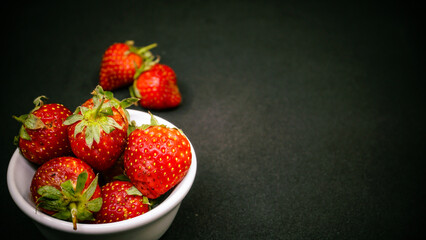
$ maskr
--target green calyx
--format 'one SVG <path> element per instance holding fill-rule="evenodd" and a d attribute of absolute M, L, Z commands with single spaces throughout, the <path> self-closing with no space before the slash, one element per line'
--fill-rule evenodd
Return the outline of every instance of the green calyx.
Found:
<path fill-rule="evenodd" d="M 128 134 L 129 134 L 133 131 L 137 129 L 141 130 L 145 130 L 149 128 L 149 127 L 158 126 L 165 128 L 169 128 L 169 127 L 163 124 L 160 124 L 158 121 L 150 111 L 148 111 L 149 114 L 151 118 L 150 119 L 150 123 L 148 124 L 143 124 L 138 127 L 134 121 L 131 129 L 131 131 L 129 126 Z M 184 134 L 182 130 L 178 128 L 172 128 L 178 130 L 183 136 Z"/>
<path fill-rule="evenodd" d="M 143 130 L 149 129 L 147 128 L 154 126 L 158 126 L 166 128 L 170 128 L 163 124 L 160 124 L 158 121 L 150 111 L 147 112 L 151 115 L 150 124 L 143 124 L 140 126 L 135 128 Z M 183 131 L 181 129 L 177 128 L 172 128 L 177 130 L 183 135 L 184 135 Z"/>
<path fill-rule="evenodd" d="M 16 116 L 12 116 L 13 118 L 22 124 L 21 129 L 20 127 L 19 135 L 15 137 L 14 141 L 17 146 L 19 139 L 20 138 L 27 140 L 31 140 L 31 138 L 26 129 L 37 130 L 35 129 L 40 129 L 46 127 L 42 120 L 34 115 L 33 112 L 37 110 L 42 106 L 44 105 L 43 99 L 48 99 L 44 96 L 40 96 L 35 99 L 34 100 L 33 102 L 35 106 L 28 114 L 24 114 L 18 117 Z"/>
<path fill-rule="evenodd" d="M 144 204 L 148 204 L 151 210 L 151 204 L 148 198 L 141 193 L 135 186 L 133 186 L 126 190 L 126 192 L 128 195 L 138 196 L 142 196 L 143 197 L 142 202 Z"/>
<path fill-rule="evenodd" d="M 139 67 L 136 66 L 136 63 L 135 65 L 136 71 L 134 75 L 134 79 L 137 79 L 141 73 L 150 69 L 161 60 L 159 56 L 155 57 L 150 50 L 156 47 L 157 47 L 157 43 L 153 43 L 149 45 L 142 47 L 139 48 L 134 46 L 134 41 L 130 40 L 126 41 L 126 43 L 129 47 L 129 52 L 134 53 L 140 56 L 143 60 L 143 64 Z"/>
<path fill-rule="evenodd" d="M 151 117 L 150 122 L 150 124 L 143 124 L 139 127 L 140 128 L 138 129 L 145 130 L 150 127 L 153 126 L 162 126 L 167 127 L 164 125 L 160 125 L 158 121 L 150 111 L 147 112 L 149 113 Z"/>
<path fill-rule="evenodd" d="M 135 121 L 132 121 L 130 125 L 129 124 L 128 135 L 130 135 L 130 133 L 137 129 L 144 130 L 145 130 L 152 126 L 157 126 L 168 127 L 165 125 L 159 124 L 159 122 L 158 121 L 150 111 L 147 112 L 151 115 L 150 124 L 143 124 L 139 126 L 137 126 Z"/>
<path fill-rule="evenodd" d="M 85 171 L 78 175 L 77 180 L 74 186 L 71 180 L 66 181 L 61 184 L 61 190 L 56 189 L 55 187 L 46 185 L 39 188 L 36 192 L 41 196 L 37 201 L 37 207 L 56 212 L 53 217 L 64 220 L 72 221 L 74 230 L 77 230 L 77 221 L 94 221 L 93 212 L 97 212 L 101 209 L 102 203 L 102 198 L 100 197 L 91 200 L 92 197 L 98 185 L 98 176 L 92 181 L 86 190 L 84 190 L 85 185 L 88 178 L 88 173 Z"/>
<path fill-rule="evenodd" d="M 76 111 L 64 121 L 64 125 L 70 125 L 77 123 L 74 132 L 74 138 L 85 129 L 85 140 L 88 147 L 90 148 L 94 142 L 99 143 L 102 130 L 107 134 L 111 133 L 114 129 L 122 129 L 123 127 L 114 120 L 111 116 L 113 116 L 113 108 L 122 108 L 128 121 L 130 120 L 129 114 L 125 109 L 139 100 L 136 98 L 128 98 L 120 101 L 113 97 L 113 93 L 108 91 L 104 91 L 101 86 L 97 86 L 93 92 L 93 108 L 89 108 L 81 106 L 77 107 Z"/>

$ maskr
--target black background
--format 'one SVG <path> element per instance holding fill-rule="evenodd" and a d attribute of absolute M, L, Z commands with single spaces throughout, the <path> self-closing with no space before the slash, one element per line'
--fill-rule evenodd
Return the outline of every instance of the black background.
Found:
<path fill-rule="evenodd" d="M 16 147 L 11 143 L 20 126 L 11 116 L 27 113 L 32 107 L 32 100 L 39 95 L 47 95 L 50 102 L 60 102 L 73 110 L 88 98 L 97 84 L 101 57 L 106 48 L 113 43 L 132 39 L 140 46 L 156 42 L 160 45 L 152 51 L 176 71 L 183 98 L 182 106 L 172 110 L 152 112 L 183 129 L 193 144 L 198 158 L 198 171 L 193 187 L 183 202 L 174 222 L 162 239 L 405 239 L 425 237 L 425 89 L 422 83 L 425 79 L 424 26 L 421 21 L 425 9 L 418 2 L 390 1 L 379 3 L 367 1 L 267 1 L 90 1 L 65 3 L 34 1 L 19 5 L 2 3 L 2 11 L 1 118 L 1 225 L 2 235 L 20 239 L 44 239 L 34 225 L 14 204 L 7 190 L 6 173 L 9 160 Z M 127 89 L 113 91 L 118 99 L 129 97 Z"/>

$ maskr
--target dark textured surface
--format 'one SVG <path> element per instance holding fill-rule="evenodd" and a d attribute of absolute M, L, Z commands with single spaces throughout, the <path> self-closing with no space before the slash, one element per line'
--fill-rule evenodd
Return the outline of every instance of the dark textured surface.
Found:
<path fill-rule="evenodd" d="M 33 2 L 20 6 L 2 5 L 3 39 L 1 112 L 3 125 L 1 140 L 3 159 L 1 163 L 1 233 L 19 239 L 44 239 L 33 224 L 14 204 L 7 191 L 6 176 L 8 162 L 15 148 L 11 142 L 19 127 L 10 115 L 28 113 L 35 97 L 44 94 L 53 102 L 61 102 L 72 110 L 86 99 L 96 85 L 102 52 L 112 43 L 132 39 L 140 46 L 156 42 L 160 45 L 153 52 L 162 56 L 162 62 L 175 68 L 184 101 L 178 109 L 154 113 L 174 123 L 185 131 L 195 148 L 198 159 L 197 177 L 174 222 L 162 239 L 404 239 L 425 237 L 425 199 L 424 195 L 425 169 L 425 87 L 421 84 L 425 79 L 424 26 L 420 20 L 424 10 L 418 3 L 388 1 L 384 4 L 355 1 L 348 2 L 294 1 L 129 1 L 93 3 L 88 1 L 81 4 L 68 5 Z M 113 92 L 119 98 L 128 97 L 127 89 Z"/>

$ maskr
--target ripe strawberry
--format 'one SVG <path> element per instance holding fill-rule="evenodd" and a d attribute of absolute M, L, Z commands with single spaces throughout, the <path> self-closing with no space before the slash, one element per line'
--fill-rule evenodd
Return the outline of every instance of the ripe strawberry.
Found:
<path fill-rule="evenodd" d="M 101 190 L 103 201 L 102 207 L 99 212 L 95 213 L 96 223 L 104 223 L 115 222 L 133 218 L 149 211 L 150 210 L 150 206 L 148 198 L 144 196 L 134 187 L 132 183 L 125 181 L 116 180 L 108 183 L 101 188 Z"/>
<path fill-rule="evenodd" d="M 102 59 L 100 71 L 100 79 L 99 84 L 106 90 L 112 90 L 129 85 L 134 81 L 135 74 L 138 73 L 138 74 L 157 62 L 149 50 L 157 46 L 156 43 L 140 48 L 135 47 L 133 41 L 128 41 L 124 43 L 116 43 L 110 46 L 105 52 Z"/>
<path fill-rule="evenodd" d="M 50 104 L 45 104 L 42 100 L 45 96 L 40 96 L 34 100 L 35 108 L 28 114 L 22 115 L 19 117 L 14 116 L 14 118 L 23 124 L 21 127 L 19 135 L 15 138 L 15 142 L 19 147 L 24 157 L 30 161 L 39 165 L 53 158 L 67 155 L 71 153 L 71 150 L 69 142 L 67 138 L 67 126 L 62 125 L 66 118 L 72 114 L 71 111 L 61 104 L 54 103 Z"/>
<path fill-rule="evenodd" d="M 122 153 L 125 147 L 127 138 L 127 132 L 129 125 L 129 116 L 125 108 L 134 103 L 137 99 L 128 98 L 120 101 L 113 97 L 112 93 L 104 90 L 99 86 L 92 92 L 93 97 L 76 109 L 75 113 L 65 120 L 64 124 L 69 125 L 68 132 L 68 136 L 73 153 L 79 158 L 86 162 L 96 170 L 103 171 L 113 166 Z"/>
<path fill-rule="evenodd" d="M 183 133 L 179 130 L 174 128 L 169 128 L 163 125 L 159 125 L 156 119 L 151 114 L 151 125 L 143 125 L 132 132 L 129 136 L 128 144 L 124 152 L 124 167 L 126 174 L 138 190 L 145 196 L 151 199 L 157 198 L 169 190 L 181 181 L 187 173 L 191 164 L 192 158 L 190 143 Z"/>
<path fill-rule="evenodd" d="M 161 109 L 172 108 L 177 106 L 181 103 L 182 99 L 177 83 L 176 75 L 172 68 L 166 65 L 162 64 L 155 64 L 153 67 L 139 75 L 134 82 L 132 87 L 130 89 L 130 93 L 131 95 L 140 99 L 139 102 L 142 107 L 149 109 Z"/>
<path fill-rule="evenodd" d="M 93 213 L 99 211 L 102 204 L 101 191 L 98 183 L 98 178 L 94 173 L 91 167 L 81 160 L 73 157 L 59 157 L 48 161 L 38 168 L 33 177 L 30 188 L 32 198 L 38 209 L 56 218 L 72 221 L 74 226 L 75 231 L 77 227 L 77 221 L 94 221 Z"/>

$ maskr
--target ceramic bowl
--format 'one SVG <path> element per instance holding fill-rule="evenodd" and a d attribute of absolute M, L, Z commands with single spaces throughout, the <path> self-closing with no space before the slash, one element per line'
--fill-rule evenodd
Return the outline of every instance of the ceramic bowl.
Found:
<path fill-rule="evenodd" d="M 8 166 L 7 179 L 8 188 L 12 198 L 16 204 L 27 216 L 31 218 L 44 236 L 48 239 L 56 240 L 77 239 L 81 240 L 86 239 L 120 240 L 124 239 L 129 240 L 134 239 L 143 240 L 159 239 L 166 231 L 172 223 L 177 213 L 181 203 L 189 191 L 193 183 L 196 174 L 197 162 L 195 152 L 191 143 L 192 157 L 192 163 L 188 172 L 184 179 L 172 190 L 170 194 L 165 200 L 148 212 L 140 216 L 123 221 L 111 223 L 97 224 L 78 223 L 78 230 L 73 230 L 72 223 L 54 218 L 36 210 L 35 205 L 32 201 L 30 195 L 30 186 L 32 178 L 37 167 L 29 162 L 23 157 L 18 148 L 14 153 Z M 138 126 L 144 123 L 150 123 L 150 115 L 141 111 L 133 110 L 128 110 L 130 115 L 131 120 L 135 120 Z M 156 117 L 160 123 L 171 127 L 175 127 L 173 124 L 159 117 Z"/>

